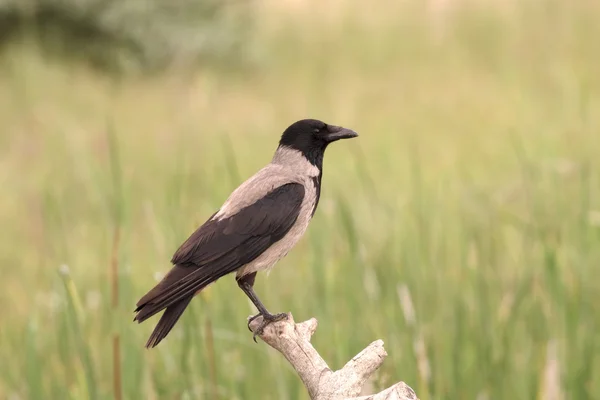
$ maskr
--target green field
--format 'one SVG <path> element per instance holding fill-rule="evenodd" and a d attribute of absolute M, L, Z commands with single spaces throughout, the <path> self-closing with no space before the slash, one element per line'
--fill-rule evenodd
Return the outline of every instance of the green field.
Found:
<path fill-rule="evenodd" d="M 0 226 L 0 399 L 112 399 L 114 380 L 120 378 L 125 399 L 308 399 L 297 375 L 280 355 L 260 341 L 255 345 L 244 321 L 255 310 L 229 275 L 195 299 L 170 337 L 152 352 L 143 348 L 157 318 L 141 325 L 132 322 L 135 303 L 169 267 L 170 257 L 182 241 L 220 206 L 232 189 L 270 160 L 281 131 L 294 121 L 308 116 L 355 129 L 361 137 L 332 146 L 326 155 L 322 200 L 306 237 L 268 276 L 258 275 L 256 291 L 272 312 L 291 311 L 298 322 L 315 316 L 320 324 L 312 342 L 332 368 L 338 368 L 373 340 L 383 338 L 389 355 L 371 387 L 376 391 L 403 379 L 425 399 L 600 399 L 600 193 L 600 8 L 594 0 L 502 2 L 440 1 L 427 6 L 414 2 L 337 2 L 308 6 L 299 1 L 256 3 L 257 31 L 251 43 L 251 68 L 206 67 L 193 74 L 170 73 L 155 78 L 110 79 L 77 64 L 46 60 L 30 45 L 15 45 L 0 57 Z M 113 370 L 113 337 L 120 339 L 121 371 Z M 407 292 L 412 300 L 415 321 L 406 318 Z M 113 295 L 113 270 L 118 270 L 118 299 Z"/>

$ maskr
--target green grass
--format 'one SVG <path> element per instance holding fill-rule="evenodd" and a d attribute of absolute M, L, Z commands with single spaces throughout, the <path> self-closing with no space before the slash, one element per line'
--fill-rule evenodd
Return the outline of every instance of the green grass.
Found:
<path fill-rule="evenodd" d="M 309 116 L 356 129 L 361 136 L 328 149 L 321 205 L 306 237 L 270 275 L 257 279 L 257 292 L 272 311 L 292 311 L 297 321 L 317 317 L 320 325 L 312 341 L 332 368 L 338 368 L 373 340 L 383 338 L 389 355 L 373 384 L 376 390 L 403 379 L 424 399 L 533 398 L 595 399 L 600 397 L 600 294 L 600 52 L 598 46 L 600 9 L 591 1 L 502 4 L 487 9 L 473 4 L 459 7 L 438 21 L 416 4 L 365 7 L 358 2 L 323 10 L 259 8 L 261 24 L 254 47 L 260 63 L 252 72 L 205 70 L 191 77 L 166 76 L 151 80 L 111 81 L 77 65 L 49 63 L 28 47 L 16 47 L 0 60 L 0 220 L 4 237 L 0 241 L 0 398 L 104 399 L 113 397 L 113 337 L 120 337 L 122 394 L 126 399 L 304 399 L 308 397 L 294 372 L 280 355 L 262 343 L 253 344 L 244 319 L 254 311 L 231 277 L 224 278 L 195 299 L 175 331 L 155 351 L 142 348 L 156 320 L 140 325 L 132 323 L 134 303 L 155 283 L 155 273 L 164 273 L 177 246 L 222 203 L 231 190 L 270 159 L 280 132 L 292 121 Z M 113 305 L 111 259 L 118 264 L 118 305 Z M 406 318 L 407 292 L 413 305 L 414 319 Z"/>

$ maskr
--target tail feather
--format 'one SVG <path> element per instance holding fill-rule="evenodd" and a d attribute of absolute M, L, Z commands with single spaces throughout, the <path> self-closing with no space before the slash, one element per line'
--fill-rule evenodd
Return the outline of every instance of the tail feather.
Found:
<path fill-rule="evenodd" d="M 191 301 L 194 296 L 190 296 L 178 302 L 167 307 L 161 318 L 149 338 L 146 344 L 146 348 L 151 348 L 155 347 L 166 337 Z"/>
<path fill-rule="evenodd" d="M 146 344 L 147 348 L 155 347 L 160 341 L 166 337 L 188 305 L 194 295 L 225 274 L 220 271 L 212 271 L 204 269 L 195 269 L 179 265 L 175 265 L 163 279 L 152 289 L 138 301 L 136 305 L 134 321 L 141 323 L 156 314 L 165 311 Z"/>

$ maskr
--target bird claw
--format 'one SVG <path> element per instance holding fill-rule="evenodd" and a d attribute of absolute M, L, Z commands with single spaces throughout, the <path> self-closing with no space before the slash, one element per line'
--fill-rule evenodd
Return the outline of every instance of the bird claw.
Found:
<path fill-rule="evenodd" d="M 269 324 L 283 320 L 288 317 L 288 313 L 270 314 L 260 314 L 253 316 L 248 319 L 248 328 L 253 334 L 253 339 L 255 343 L 257 343 L 256 336 L 259 336 L 263 334 L 264 330 Z M 263 321 L 260 324 L 256 329 L 257 330 L 252 330 L 250 326 L 251 322 L 252 322 L 259 317 L 263 317 Z"/>
<path fill-rule="evenodd" d="M 252 316 L 248 318 L 247 327 L 250 332 L 254 332 L 253 331 L 250 326 L 251 323 L 257 318 L 262 316 L 263 315 L 259 313 L 259 314 Z"/>

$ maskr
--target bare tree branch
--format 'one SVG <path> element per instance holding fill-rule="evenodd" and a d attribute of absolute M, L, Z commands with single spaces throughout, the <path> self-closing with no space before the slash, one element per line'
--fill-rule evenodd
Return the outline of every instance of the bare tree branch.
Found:
<path fill-rule="evenodd" d="M 367 396 L 359 397 L 362 389 L 368 379 L 381 365 L 387 355 L 381 339 L 373 342 L 353 358 L 341 370 L 333 371 L 309 342 L 317 327 L 317 320 L 313 318 L 307 321 L 296 324 L 289 313 L 286 320 L 273 323 L 267 326 L 259 337 L 266 343 L 281 353 L 295 369 L 307 389 L 311 399 L 316 400 L 419 400 L 411 388 L 402 381 L 379 393 Z M 262 322 L 262 316 L 250 322 L 250 327 L 254 332 Z"/>

